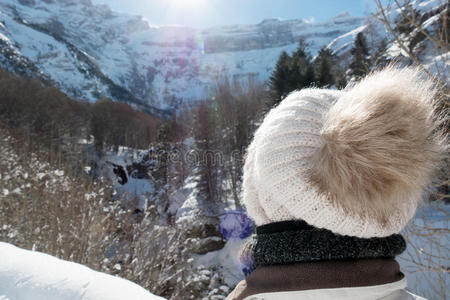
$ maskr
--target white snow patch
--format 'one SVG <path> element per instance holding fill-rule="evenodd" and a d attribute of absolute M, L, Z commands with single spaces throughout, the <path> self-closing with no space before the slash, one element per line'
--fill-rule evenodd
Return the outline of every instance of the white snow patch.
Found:
<path fill-rule="evenodd" d="M 402 233 L 407 240 L 407 250 L 396 259 L 400 264 L 402 272 L 406 275 L 408 283 L 408 287 L 411 291 L 429 299 L 437 299 L 440 288 L 443 296 L 448 286 L 448 264 L 450 260 L 448 251 L 448 247 L 450 240 L 450 236 L 446 231 L 449 227 L 449 221 L 450 205 L 435 203 L 419 208 L 415 217 L 405 229 Z"/>
<path fill-rule="evenodd" d="M 24 250 L 7 243 L 0 242 L 0 264 L 0 299 L 5 300 L 80 300 L 84 299 L 95 300 L 121 300 L 125 299 L 142 300 L 162 300 L 163 298 L 153 295 L 143 288 L 130 281 L 99 272 L 93 270 L 80 264 L 62 260 L 46 254 L 32 251 Z"/>
<path fill-rule="evenodd" d="M 198 266 L 203 265 L 207 267 L 209 266 L 218 265 L 223 266 L 222 272 L 224 277 L 223 279 L 226 284 L 230 286 L 234 286 L 235 285 L 244 278 L 244 274 L 242 270 L 244 266 L 240 259 L 240 252 L 247 240 L 235 239 L 229 239 L 223 248 L 217 251 L 210 252 L 204 255 L 199 256 L 196 262 Z"/>

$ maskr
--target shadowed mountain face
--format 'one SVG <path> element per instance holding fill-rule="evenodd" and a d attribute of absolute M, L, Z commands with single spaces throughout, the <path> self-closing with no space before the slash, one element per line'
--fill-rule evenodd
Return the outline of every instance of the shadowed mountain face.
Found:
<path fill-rule="evenodd" d="M 93 101 L 101 96 L 131 102 L 150 110 L 171 109 L 181 101 L 195 100 L 209 95 L 208 90 L 219 77 L 226 75 L 241 78 L 253 76 L 261 80 L 267 80 L 281 51 L 293 51 L 301 37 L 309 44 L 311 52 L 315 54 L 322 47 L 331 43 L 333 50 L 338 51 L 349 46 L 355 34 L 364 28 L 364 19 L 343 13 L 323 23 L 311 23 L 301 20 L 282 21 L 275 19 L 269 19 L 255 25 L 237 25 L 200 30 L 184 27 L 152 27 L 141 17 L 113 12 L 105 5 L 94 5 L 88 0 L 45 0 L 41 1 L 27 0 L 3 0 L 0 4 L 0 66 L 17 73 L 40 77 L 57 85 L 71 97 Z"/>

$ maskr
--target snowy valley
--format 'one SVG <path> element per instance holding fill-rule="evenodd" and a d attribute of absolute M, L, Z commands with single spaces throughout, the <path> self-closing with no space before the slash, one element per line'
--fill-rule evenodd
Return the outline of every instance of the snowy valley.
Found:
<path fill-rule="evenodd" d="M 90 0 L 33 1 L 7 0 L 0 3 L 0 66 L 17 73 L 37 76 L 54 83 L 71 97 L 93 101 L 102 96 L 161 109 L 173 109 L 181 103 L 202 99 L 210 95 L 217 79 L 226 76 L 241 78 L 253 76 L 262 81 L 267 80 L 280 53 L 284 50 L 290 52 L 295 49 L 300 38 L 307 42 L 314 56 L 322 47 L 331 44 L 332 50 L 340 52 L 348 51 L 356 34 L 365 28 L 365 18 L 343 13 L 325 22 L 313 22 L 302 20 L 281 21 L 277 19 L 267 19 L 255 25 L 241 25 L 213 28 L 203 30 L 184 27 L 154 27 L 141 17 L 113 12 L 105 5 L 93 5 Z"/>

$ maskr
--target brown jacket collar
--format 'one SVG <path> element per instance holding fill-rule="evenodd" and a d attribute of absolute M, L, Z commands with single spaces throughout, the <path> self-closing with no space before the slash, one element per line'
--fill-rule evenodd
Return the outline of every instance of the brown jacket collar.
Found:
<path fill-rule="evenodd" d="M 227 300 L 241 300 L 248 296 L 263 293 L 286 291 L 292 291 L 346 287 L 356 287 L 380 285 L 395 282 L 401 280 L 404 276 L 400 271 L 398 263 L 393 259 L 377 259 L 364 259 L 344 261 L 324 261 L 259 267 L 244 280 L 240 282 L 233 292 L 227 298 Z"/>

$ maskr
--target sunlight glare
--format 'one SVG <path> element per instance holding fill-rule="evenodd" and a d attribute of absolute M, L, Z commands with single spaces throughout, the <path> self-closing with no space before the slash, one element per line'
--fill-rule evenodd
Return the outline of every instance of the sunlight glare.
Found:
<path fill-rule="evenodd" d="M 208 0 L 165 0 L 168 2 L 170 9 L 175 10 L 181 10 L 185 12 L 196 11 L 201 11 L 205 9 L 208 3 Z"/>
<path fill-rule="evenodd" d="M 167 10 L 166 15 L 166 19 L 171 20 L 172 22 L 168 21 L 172 24 L 174 19 L 181 23 L 185 21 L 189 21 L 203 19 L 210 17 L 213 10 L 211 3 L 207 0 L 159 0 L 164 2 L 165 6 Z"/>

